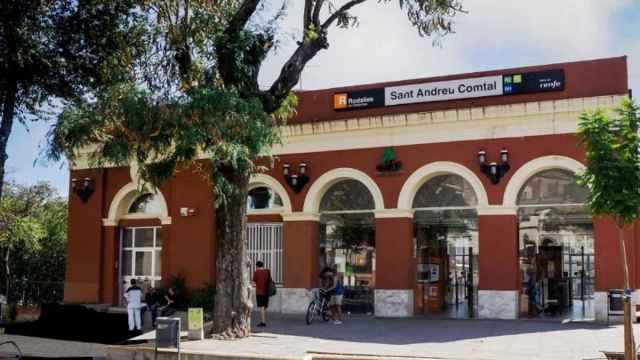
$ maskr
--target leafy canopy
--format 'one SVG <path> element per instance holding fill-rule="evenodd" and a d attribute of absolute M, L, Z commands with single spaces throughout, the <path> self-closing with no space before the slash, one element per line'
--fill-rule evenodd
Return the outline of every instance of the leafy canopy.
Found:
<path fill-rule="evenodd" d="M 615 111 L 615 117 L 601 109 L 584 113 L 580 116 L 579 131 L 581 142 L 585 147 L 587 166 L 586 170 L 580 177 L 581 184 L 588 186 L 591 191 L 586 203 L 591 212 L 597 215 L 609 215 L 614 217 L 620 225 L 632 223 L 639 216 L 640 204 L 640 138 L 638 133 L 640 122 L 640 107 L 627 97 Z"/>
<path fill-rule="evenodd" d="M 287 3 L 266 21 L 252 20 L 267 7 L 267 2 L 258 0 L 233 0 L 221 1 L 199 0 L 147 0 L 135 2 L 129 12 L 139 15 L 130 19 L 129 25 L 136 29 L 134 45 L 143 44 L 141 48 L 122 52 L 137 55 L 129 77 L 66 109 L 50 135 L 50 156 L 56 160 L 65 155 L 73 162 L 89 152 L 89 158 L 97 167 L 106 163 L 125 165 L 133 161 L 139 164 L 141 178 L 157 186 L 175 173 L 180 165 L 205 157 L 212 160 L 209 172 L 218 204 L 223 203 L 239 190 L 230 174 L 239 173 L 245 177 L 257 170 L 256 159 L 269 155 L 270 150 L 279 140 L 278 126 L 292 115 L 297 104 L 295 95 L 291 92 L 307 62 L 328 46 L 328 29 L 332 26 L 348 27 L 357 25 L 357 18 L 351 9 L 367 0 L 342 1 L 306 0 L 303 18 L 304 28 L 298 46 L 269 88 L 261 89 L 257 80 L 262 63 L 277 41 L 278 21 L 285 12 Z M 445 34 L 452 31 L 451 17 L 463 10 L 458 0 L 400 0 L 401 7 L 406 10 L 410 21 L 422 35 Z"/>
<path fill-rule="evenodd" d="M 64 280 L 67 213 L 67 200 L 58 196 L 52 186 L 47 183 L 40 183 L 30 186 L 23 186 L 8 182 L 5 186 L 5 195 L 0 201 L 0 260 L 3 264 L 0 268 L 0 286 L 4 288 L 9 277 L 9 283 L 14 283 L 9 293 L 14 294 L 30 293 L 31 289 L 39 283 L 56 283 L 58 293 L 55 299 L 48 298 L 49 294 L 40 293 L 41 298 L 37 298 L 32 300 L 60 300 L 61 290 L 59 284 Z"/>

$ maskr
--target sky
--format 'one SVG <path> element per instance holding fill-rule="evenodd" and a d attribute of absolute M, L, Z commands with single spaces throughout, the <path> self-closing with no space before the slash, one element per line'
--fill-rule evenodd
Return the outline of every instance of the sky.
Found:
<path fill-rule="evenodd" d="M 630 87 L 640 94 L 640 33 L 637 29 L 640 24 L 640 0 L 546 0 L 524 1 L 484 0 L 462 0 L 467 13 L 455 17 L 455 33 L 441 38 L 438 46 L 433 46 L 432 39 L 420 37 L 416 29 L 411 26 L 396 0 L 385 2 L 370 0 L 355 8 L 354 15 L 359 15 L 359 26 L 353 29 L 331 29 L 329 33 L 330 47 L 309 62 L 296 89 L 306 90 L 387 81 L 514 67 L 627 55 Z M 8 148 L 7 176 L 18 183 L 32 184 L 42 180 L 51 182 L 63 196 L 67 196 L 69 179 L 67 164 L 47 162 L 41 155 L 46 145 L 44 138 L 51 123 L 32 123 L 27 126 L 15 124 Z M 278 47 L 265 61 L 259 79 L 261 86 L 268 87 L 278 74 L 282 65 L 295 48 L 301 33 L 301 0 L 289 0 L 287 15 L 281 20 Z M 273 8 L 279 7 L 283 0 L 268 0 Z"/>

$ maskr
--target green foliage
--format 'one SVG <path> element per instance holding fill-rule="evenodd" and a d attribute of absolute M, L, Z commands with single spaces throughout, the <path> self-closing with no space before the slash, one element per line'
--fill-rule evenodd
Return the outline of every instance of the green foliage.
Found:
<path fill-rule="evenodd" d="M 58 197 L 49 183 L 41 183 L 28 187 L 17 185 L 12 183 L 5 185 L 5 195 L 0 202 L 0 250 L 2 266 L 0 270 L 0 285 L 6 293 L 7 279 L 10 287 L 10 295 L 14 298 L 24 295 L 30 300 L 42 301 L 49 300 L 61 300 L 61 294 L 60 283 L 64 280 L 67 209 L 66 200 Z M 57 295 L 41 293 L 37 294 L 34 291 L 52 286 L 57 290 Z"/>
<path fill-rule="evenodd" d="M 640 122 L 640 111 L 638 106 L 629 99 L 625 99 L 615 112 L 617 116 L 613 117 L 601 109 L 584 113 L 580 116 L 579 133 L 581 141 L 586 150 L 587 169 L 580 177 L 580 183 L 589 187 L 591 192 L 586 204 L 592 213 L 599 215 L 611 215 L 621 224 L 629 224 L 638 218 L 640 206 L 640 138 L 638 134 Z"/>
<path fill-rule="evenodd" d="M 136 14 L 131 11 L 135 0 L 119 0 L 113 1 L 87 0 L 75 1 L 67 0 L 39 1 L 5 0 L 0 6 L 3 24 L 0 28 L 0 89 L 10 89 L 14 81 L 18 84 L 14 111 L 18 120 L 25 121 L 28 117 L 35 118 L 46 117 L 50 114 L 42 109 L 42 105 L 55 99 L 77 100 L 91 89 L 98 89 L 107 84 L 131 78 L 129 68 L 138 57 L 140 29 Z"/>
<path fill-rule="evenodd" d="M 279 141 L 276 119 L 264 112 L 258 98 L 242 98 L 237 91 L 217 88 L 199 87 L 190 89 L 183 95 L 165 100 L 161 105 L 154 101 L 150 93 L 131 84 L 126 84 L 111 89 L 97 101 L 66 109 L 62 114 L 52 137 L 51 156 L 58 159 L 64 152 L 70 160 L 76 159 L 81 149 L 97 145 L 91 156 L 92 164 L 99 167 L 107 163 L 127 165 L 131 159 L 145 165 L 140 167 L 142 177 L 157 187 L 174 174 L 178 166 L 195 160 L 205 153 L 215 166 L 224 164 L 244 172 L 255 172 L 254 161 L 261 155 L 268 154 L 272 145 Z M 228 195 L 235 191 L 234 186 L 217 172 L 210 172 L 218 202 L 225 202 Z M 296 103 L 292 99 L 284 104 Z"/>
<path fill-rule="evenodd" d="M 190 295 L 189 300 L 189 307 L 198 308 L 203 308 L 205 312 L 209 312 L 213 309 L 214 305 L 215 297 L 216 292 L 215 285 L 211 284 L 204 284 L 203 287 L 193 290 Z"/>

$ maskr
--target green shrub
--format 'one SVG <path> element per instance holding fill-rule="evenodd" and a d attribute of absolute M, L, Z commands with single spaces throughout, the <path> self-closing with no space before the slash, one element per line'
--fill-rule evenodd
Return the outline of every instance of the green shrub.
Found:
<path fill-rule="evenodd" d="M 203 287 L 197 289 L 192 292 L 189 301 L 189 307 L 199 308 L 203 308 L 205 313 L 212 312 L 214 304 L 216 290 L 214 285 L 208 283 L 203 285 Z"/>

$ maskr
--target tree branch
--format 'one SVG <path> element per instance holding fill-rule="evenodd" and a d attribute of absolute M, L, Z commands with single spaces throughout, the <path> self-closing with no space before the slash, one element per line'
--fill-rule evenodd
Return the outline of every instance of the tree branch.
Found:
<path fill-rule="evenodd" d="M 327 18 L 321 27 L 325 30 L 329 28 L 335 20 L 336 20 L 342 15 L 352 8 L 353 7 L 366 1 L 368 0 L 351 0 L 336 11 Z"/>
<path fill-rule="evenodd" d="M 225 31 L 227 33 L 241 31 L 248 22 L 250 18 L 256 10 L 261 0 L 246 0 L 239 6 L 238 10 L 230 22 L 229 25 Z"/>
<path fill-rule="evenodd" d="M 321 26 L 317 26 L 316 31 L 316 36 L 312 38 L 307 38 L 303 36 L 303 41 L 300 42 L 298 47 L 284 65 L 281 70 L 280 74 L 268 91 L 262 93 L 262 100 L 265 111 L 271 113 L 277 110 L 282 102 L 298 82 L 301 74 L 307 62 L 311 60 L 320 50 L 328 48 L 327 29 L 342 15 L 355 6 L 368 0 L 351 0 L 334 12 Z M 324 4 L 324 0 L 317 0 L 313 9 L 312 16 L 312 21 L 316 21 L 320 23 L 319 19 L 321 8 Z M 306 7 L 312 2 L 307 0 L 305 3 L 305 24 L 309 8 Z"/>
<path fill-rule="evenodd" d="M 312 22 L 317 30 L 320 26 L 320 21 L 319 16 L 320 18 L 320 12 L 324 4 L 324 0 L 317 0 L 313 11 L 313 15 Z"/>
<path fill-rule="evenodd" d="M 307 31 L 312 20 L 312 13 L 314 5 L 314 0 L 305 0 L 303 16 L 303 28 L 302 35 L 303 39 L 304 39 L 306 31 Z"/>
<path fill-rule="evenodd" d="M 244 0 L 233 17 L 230 21 L 220 40 L 221 44 L 216 45 L 217 50 L 218 70 L 219 75 L 225 83 L 231 84 L 235 82 L 238 73 L 234 65 L 238 56 L 238 50 L 234 44 L 237 39 L 239 34 L 244 28 L 253 14 L 254 14 L 261 0 Z M 256 49 L 249 50 L 255 51 Z"/>

